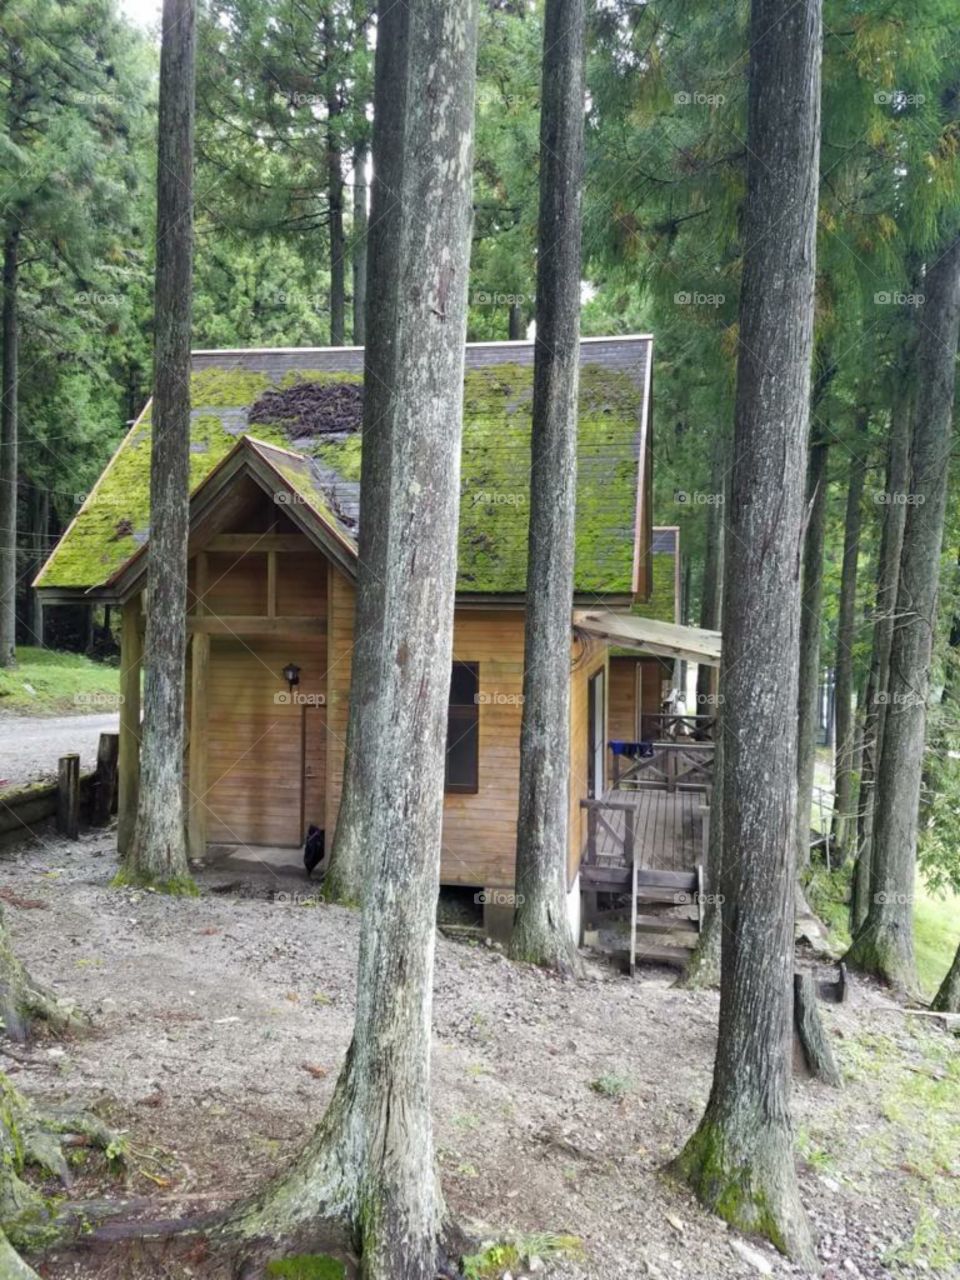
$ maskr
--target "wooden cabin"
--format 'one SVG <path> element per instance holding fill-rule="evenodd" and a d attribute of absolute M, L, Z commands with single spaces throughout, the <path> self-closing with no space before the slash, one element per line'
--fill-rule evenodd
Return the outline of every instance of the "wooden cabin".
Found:
<path fill-rule="evenodd" d="M 193 363 L 185 791 L 191 855 L 199 859 L 225 846 L 298 848 L 310 823 L 333 839 L 341 793 L 353 647 L 362 409 L 362 348 L 197 351 Z M 441 874 L 443 884 L 507 890 L 513 886 L 517 820 L 533 343 L 469 343 L 466 356 L 461 510 Z M 655 588 L 651 523 L 651 412 L 652 340 L 642 336 L 583 340 L 581 354 L 575 608 L 643 611 Z M 140 693 L 149 520 L 150 411 L 147 404 L 40 574 L 36 584 L 47 604 L 96 600 L 122 607 L 121 789 L 118 838 L 122 849 L 130 838 L 136 803 Z M 608 785 L 607 742 L 612 735 L 637 736 L 639 714 L 659 701 L 660 661 L 639 665 L 582 628 L 571 628 L 570 917 L 576 919 L 578 869 L 587 831 L 583 798 L 603 795 Z M 677 573 L 674 539 L 670 573 Z"/>

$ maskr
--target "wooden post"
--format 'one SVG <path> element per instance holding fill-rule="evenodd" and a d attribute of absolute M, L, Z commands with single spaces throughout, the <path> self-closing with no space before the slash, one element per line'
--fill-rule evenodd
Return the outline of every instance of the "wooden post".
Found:
<path fill-rule="evenodd" d="M 119 746 L 119 734 L 102 733 L 99 740 L 91 822 L 95 826 L 107 826 L 116 807 Z"/>
<path fill-rule="evenodd" d="M 140 719 L 140 681 L 143 641 L 140 629 L 140 598 L 136 596 L 124 603 L 122 613 L 121 636 L 121 670 L 120 677 L 121 695 L 118 761 L 118 822 L 117 837 L 119 854 L 124 857 L 132 842 L 136 819 L 139 783 Z"/>
<path fill-rule="evenodd" d="M 824 1028 L 817 1003 L 816 983 L 811 972 L 799 972 L 794 974 L 794 1007 L 795 1029 L 806 1065 L 811 1074 L 834 1087 L 842 1087 L 842 1077 Z"/>
<path fill-rule="evenodd" d="M 207 838 L 207 694 L 210 648 L 209 634 L 195 633 L 192 639 L 191 660 L 191 688 L 187 815 L 188 852 L 191 859 L 200 859 L 205 855 Z"/>
<path fill-rule="evenodd" d="M 58 831 L 69 839 L 76 840 L 79 833 L 80 776 L 80 757 L 75 753 L 60 758 L 58 766 L 58 781 L 56 822 Z"/>
<path fill-rule="evenodd" d="M 277 576 L 278 560 L 276 551 L 270 549 L 267 553 L 267 616 L 271 618 L 277 616 Z"/>

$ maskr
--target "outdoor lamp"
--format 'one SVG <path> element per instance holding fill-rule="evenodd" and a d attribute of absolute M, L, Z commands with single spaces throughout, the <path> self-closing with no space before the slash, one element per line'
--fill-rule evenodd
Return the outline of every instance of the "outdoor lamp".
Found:
<path fill-rule="evenodd" d="M 300 683 L 300 667 L 294 663 L 288 663 L 284 668 L 282 673 L 284 678 L 287 682 L 291 692 Z"/>

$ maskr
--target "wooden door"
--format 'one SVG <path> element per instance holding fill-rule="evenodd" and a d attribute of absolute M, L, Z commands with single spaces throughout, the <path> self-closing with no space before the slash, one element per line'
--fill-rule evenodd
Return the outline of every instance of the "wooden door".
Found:
<path fill-rule="evenodd" d="M 606 735 L 605 696 L 605 673 L 602 669 L 590 678 L 588 685 L 588 797 L 595 798 L 602 796 L 605 785 Z"/>

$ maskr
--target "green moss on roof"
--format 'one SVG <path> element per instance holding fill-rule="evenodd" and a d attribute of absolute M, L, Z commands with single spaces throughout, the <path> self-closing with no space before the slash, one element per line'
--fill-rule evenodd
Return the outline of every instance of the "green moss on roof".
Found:
<path fill-rule="evenodd" d="M 674 554 L 667 552 L 652 554 L 652 589 L 648 600 L 634 605 L 631 611 L 641 617 L 672 623 L 676 622 L 676 567 Z"/>
<path fill-rule="evenodd" d="M 463 592 L 510 594 L 524 591 L 529 497 L 529 458 L 533 368 L 504 363 L 468 370 L 465 376 L 464 429 L 458 589 Z M 626 373 L 586 363 L 581 370 L 575 582 L 578 594 L 626 595 L 631 593 L 642 389 Z M 99 585 L 116 573 L 148 536 L 150 427 L 148 416 L 127 436 L 42 574 L 42 587 L 89 587 Z M 301 380 L 360 383 L 361 374 L 299 370 L 272 381 L 263 373 L 218 367 L 205 369 L 192 376 L 191 489 L 195 489 L 247 430 L 248 407 L 271 386 L 289 386 Z M 333 441 L 326 437 L 307 446 L 323 465 L 349 485 L 360 480 L 360 435 Z M 285 478 L 313 506 L 333 520 L 316 477 L 291 458 Z M 249 430 L 257 439 L 289 449 L 291 442 L 281 425 L 258 424 Z M 303 453 L 302 440 L 292 447 Z"/>

